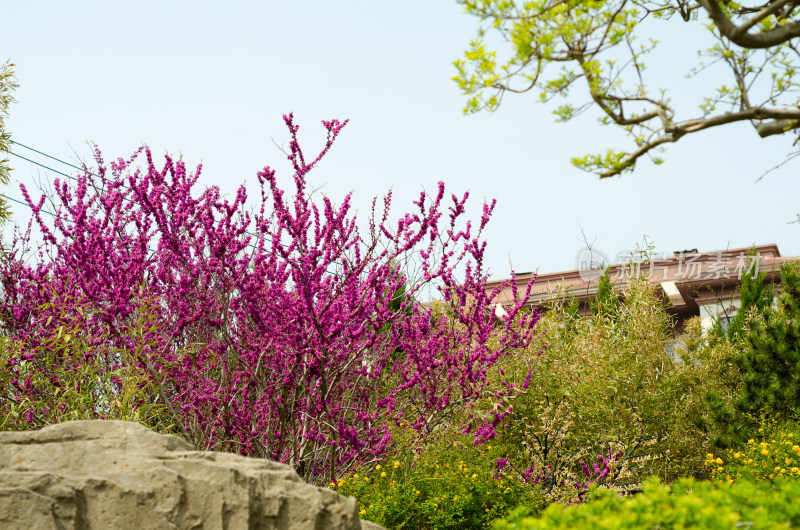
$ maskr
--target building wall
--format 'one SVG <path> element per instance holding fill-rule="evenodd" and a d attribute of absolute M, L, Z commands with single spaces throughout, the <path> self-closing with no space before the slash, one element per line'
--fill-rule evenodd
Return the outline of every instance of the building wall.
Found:
<path fill-rule="evenodd" d="M 741 306 L 741 301 L 739 297 L 705 304 L 702 305 L 698 304 L 699 311 L 699 315 L 701 319 L 701 324 L 704 331 L 710 330 L 718 320 L 725 318 L 731 318 L 738 313 L 738 311 Z"/>

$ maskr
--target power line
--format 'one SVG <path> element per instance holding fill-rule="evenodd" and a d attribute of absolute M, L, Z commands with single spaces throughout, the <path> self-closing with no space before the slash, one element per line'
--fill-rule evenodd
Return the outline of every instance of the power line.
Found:
<path fill-rule="evenodd" d="M 18 154 L 11 151 L 7 151 L 12 155 L 22 159 L 53 172 L 69 178 L 76 178 L 67 174 L 49 167 Z"/>
<path fill-rule="evenodd" d="M 0 194 L 0 196 L 6 199 L 19 204 L 32 208 L 32 206 L 26 202 L 21 201 L 17 199 L 15 199 L 4 194 Z M 41 209 L 39 210 L 41 211 L 48 214 L 52 216 L 55 216 L 56 214 L 47 210 Z"/>
<path fill-rule="evenodd" d="M 80 167 L 65 161 L 29 146 L 21 143 L 14 140 L 10 140 L 11 143 L 32 151 L 53 160 L 72 168 L 85 172 L 93 176 L 100 178 L 105 182 L 105 177 L 91 172 L 85 167 Z M 78 178 L 45 165 L 41 163 L 13 152 L 14 151 L 7 151 L 12 155 L 38 166 L 78 182 Z M 6 197 L 14 202 L 30 207 L 30 205 L 21 201 L 9 197 L 1 193 L 0 196 Z M 326 269 L 326 273 L 341 277 L 340 274 Z M 259 235 L 245 231 L 247 235 L 258 238 Z M 272 243 L 272 239 L 267 236 L 262 236 L 267 242 Z M 258 250 L 256 246 L 248 243 L 248 247 Z M 55 214 L 45 210 L 40 210 L 51 215 L 55 216 Z M 127 189 L 130 187 L 121 184 L 122 187 Z M 130 202 L 136 202 L 133 198 Z"/>
<path fill-rule="evenodd" d="M 78 170 L 83 171 L 91 175 L 103 179 L 105 182 L 105 177 L 96 174 L 89 171 L 87 168 L 76 166 L 53 156 L 13 140 L 9 140 L 13 143 L 42 155 L 51 159 Z M 67 174 L 49 167 L 11 151 L 9 151 L 10 154 L 53 172 L 71 179 L 77 181 L 77 177 Z M 258 235 L 249 232 L 245 232 L 246 234 L 254 237 L 258 237 Z M 264 236 L 267 241 L 271 243 L 272 242 L 271 238 Z M 121 183 L 121 187 L 128 189 L 129 187 Z M 253 248 L 257 248 L 253 245 L 248 245 Z M 136 202 L 132 198 L 132 202 Z"/>
<path fill-rule="evenodd" d="M 51 159 L 78 170 L 83 171 L 87 171 L 85 167 L 79 167 L 60 159 L 38 150 L 16 141 L 10 138 L 10 142 L 14 144 L 30 150 Z M 98 175 L 92 173 L 92 175 L 102 178 Z M 14 156 L 20 156 L 20 158 L 24 158 L 19 155 Z"/>
<path fill-rule="evenodd" d="M 21 201 L 1 193 L 0 192 L 0 197 L 4 198 L 11 201 L 33 209 L 33 206 L 26 202 Z M 38 211 L 46 213 L 54 217 L 56 216 L 56 214 L 45 209 L 41 209 Z M 150 252 L 155 252 L 151 247 L 147 247 Z"/>

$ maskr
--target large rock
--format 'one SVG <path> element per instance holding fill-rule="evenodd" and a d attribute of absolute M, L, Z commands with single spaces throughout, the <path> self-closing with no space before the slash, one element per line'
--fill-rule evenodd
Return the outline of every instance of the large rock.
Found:
<path fill-rule="evenodd" d="M 50 426 L 39 431 L 0 433 L 0 528 L 75 529 L 295 529 L 361 529 L 355 499 L 341 496 L 332 491 L 307 484 L 287 465 L 222 453 L 193 451 L 189 444 L 177 437 L 157 434 L 136 423 L 117 421 L 77 421 Z"/>

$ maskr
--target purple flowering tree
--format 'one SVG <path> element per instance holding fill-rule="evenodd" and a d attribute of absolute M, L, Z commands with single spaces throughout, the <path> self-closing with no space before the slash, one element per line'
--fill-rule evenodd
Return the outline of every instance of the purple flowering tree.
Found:
<path fill-rule="evenodd" d="M 488 374 L 499 358 L 530 344 L 538 315 L 520 311 L 531 286 L 506 311 L 509 317 L 497 320 L 492 310 L 493 293 L 486 293 L 483 259 L 486 244 L 480 237 L 495 204 L 485 204 L 477 227 L 464 218 L 467 195 L 446 197 L 442 182 L 431 197 L 422 192 L 409 212 L 390 223 L 391 193 L 374 202 L 368 224 L 358 226 L 347 195 L 339 205 L 309 192 L 308 173 L 322 160 L 347 122 L 323 121 L 328 141 L 317 157 L 307 159 L 296 138 L 298 129 L 290 115 L 284 117 L 291 139 L 288 155 L 294 170 L 294 189 L 289 193 L 279 187 L 274 170 L 266 166 L 258 175 L 261 195 L 257 206 L 249 210 L 244 186 L 228 201 L 216 187 L 194 193 L 201 166 L 191 173 L 182 161 L 170 158 L 158 169 L 148 148 L 106 165 L 96 149 L 97 172 L 78 175 L 76 184 L 56 180 L 53 201 L 55 219 L 42 217 L 45 195 L 34 201 L 22 185 L 23 193 L 34 214 L 27 233 L 17 237 L 2 267 L 0 310 L 5 332 L 22 346 L 16 360 L 35 364 L 65 316 L 72 316 L 86 345 L 85 355 L 69 359 L 72 364 L 102 359 L 98 366 L 110 371 L 129 365 L 145 375 L 154 399 L 164 406 L 181 433 L 200 449 L 228 451 L 290 463 L 307 479 L 321 482 L 337 478 L 354 464 L 378 457 L 390 447 L 392 426 L 402 421 L 428 431 L 487 394 Z M 116 377 L 96 398 L 91 412 L 101 418 L 105 405 L 132 383 Z M 36 386 L 17 379 L 4 390 L 8 396 L 35 404 Z M 485 440 L 506 411 L 500 408 L 471 427 Z M 29 236 L 33 223 L 43 233 L 44 243 L 32 253 Z M 434 286 L 439 301 L 425 304 L 422 296 Z M 7 367 L 11 379 L 23 376 L 12 361 Z"/>

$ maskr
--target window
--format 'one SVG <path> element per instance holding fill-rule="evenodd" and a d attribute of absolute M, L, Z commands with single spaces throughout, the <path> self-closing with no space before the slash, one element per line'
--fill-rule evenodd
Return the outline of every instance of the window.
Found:
<path fill-rule="evenodd" d="M 733 317 L 732 315 L 722 315 L 724 316 L 719 316 L 717 320 L 720 327 L 726 335 L 727 334 L 731 321 Z"/>

